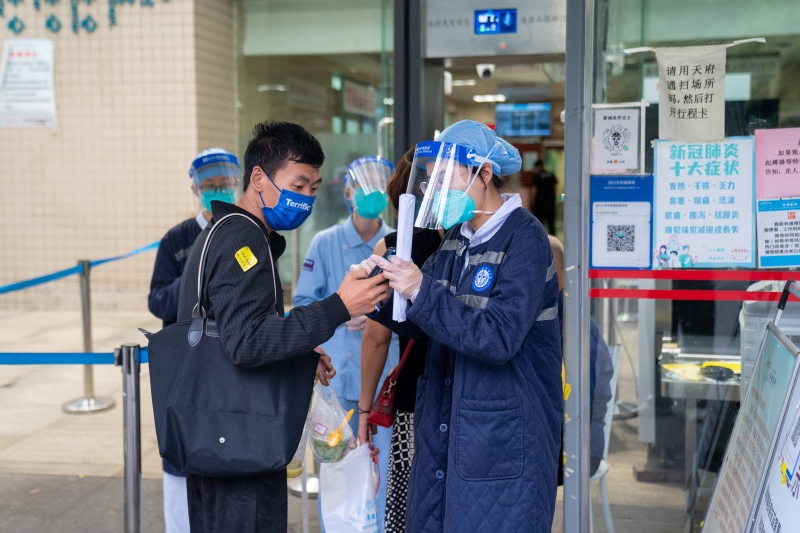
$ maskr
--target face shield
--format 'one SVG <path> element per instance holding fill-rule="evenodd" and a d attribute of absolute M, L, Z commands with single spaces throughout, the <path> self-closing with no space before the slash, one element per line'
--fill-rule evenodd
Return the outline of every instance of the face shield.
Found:
<path fill-rule="evenodd" d="M 238 184 L 239 165 L 235 156 L 226 152 L 201 154 L 193 161 L 189 174 L 195 186 L 202 208 L 211 211 L 211 201 L 221 201 L 229 203 L 234 203 L 236 199 Z"/>
<path fill-rule="evenodd" d="M 348 203 L 348 207 L 357 212 L 359 216 L 369 219 L 375 219 L 385 210 L 388 204 L 388 197 L 386 191 L 386 187 L 394 171 L 393 164 L 382 158 L 369 156 L 357 159 L 348 166 L 345 177 L 345 187 L 350 195 Z"/>
<path fill-rule="evenodd" d="M 458 224 L 471 220 L 477 211 L 473 199 L 467 194 L 478 175 L 482 165 L 490 161 L 486 158 L 477 155 L 474 149 L 461 145 L 436 141 L 417 144 L 408 185 L 407 193 L 416 196 L 416 208 L 415 227 L 423 229 L 449 229 Z"/>

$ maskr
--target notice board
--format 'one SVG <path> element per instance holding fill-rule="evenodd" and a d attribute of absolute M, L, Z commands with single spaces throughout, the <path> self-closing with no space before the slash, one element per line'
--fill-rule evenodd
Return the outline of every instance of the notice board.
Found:
<path fill-rule="evenodd" d="M 750 510 L 757 497 L 764 470 L 776 431 L 783 415 L 784 404 L 792 379 L 797 373 L 796 358 L 797 350 L 772 321 L 768 325 L 751 381 L 738 416 L 728 447 L 702 533 L 744 533 L 747 527 Z"/>

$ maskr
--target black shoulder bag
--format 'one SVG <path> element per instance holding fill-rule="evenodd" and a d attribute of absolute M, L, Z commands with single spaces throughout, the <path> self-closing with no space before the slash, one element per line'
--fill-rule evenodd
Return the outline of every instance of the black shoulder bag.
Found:
<path fill-rule="evenodd" d="M 207 251 L 216 230 L 232 217 L 239 216 L 254 224 L 252 220 L 242 214 L 230 214 L 219 220 L 210 230 L 203 245 L 198 272 L 198 302 L 192 313 L 192 319 L 176 323 L 156 333 L 146 333 L 149 343 L 149 363 L 152 398 L 160 456 L 183 473 L 222 477 L 245 476 L 279 471 L 285 468 L 296 450 L 305 422 L 319 356 L 316 352 L 256 368 L 241 368 L 235 365 L 222 344 L 215 321 L 206 317 L 207 296 L 203 277 Z M 267 242 L 272 270 L 275 298 L 279 297 L 271 251 Z"/>

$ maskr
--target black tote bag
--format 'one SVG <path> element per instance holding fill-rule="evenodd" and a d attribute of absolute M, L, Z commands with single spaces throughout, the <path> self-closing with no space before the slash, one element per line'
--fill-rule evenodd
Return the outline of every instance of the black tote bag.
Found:
<path fill-rule="evenodd" d="M 198 274 L 198 302 L 192 313 L 192 319 L 176 323 L 156 333 L 146 333 L 149 343 L 150 380 L 159 454 L 173 466 L 184 473 L 221 477 L 245 476 L 278 471 L 285 468 L 294 455 L 305 423 L 319 355 L 315 352 L 288 360 L 255 368 L 240 368 L 235 365 L 223 346 L 214 320 L 206 317 L 203 273 L 208 248 L 217 229 L 231 217 L 238 216 L 256 224 L 243 214 L 229 214 L 218 221 L 209 232 L 203 245 Z M 274 267 L 270 250 L 274 289 L 276 289 Z"/>

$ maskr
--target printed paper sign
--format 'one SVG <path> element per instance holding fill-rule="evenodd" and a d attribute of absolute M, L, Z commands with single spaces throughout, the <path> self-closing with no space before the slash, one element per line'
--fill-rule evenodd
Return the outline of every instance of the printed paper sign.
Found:
<path fill-rule="evenodd" d="M 781 129 L 755 130 L 756 145 L 756 191 L 758 200 L 800 197 L 800 128 L 785 128 Z"/>
<path fill-rule="evenodd" d="M 725 91 L 726 49 L 733 46 L 750 42 L 765 42 L 764 38 L 751 38 L 722 45 L 660 48 L 644 47 L 626 49 L 625 53 L 655 52 L 659 73 L 659 139 L 666 140 L 698 142 L 723 140 L 725 123 Z"/>
<path fill-rule="evenodd" d="M 640 170 L 639 156 L 640 138 L 639 134 L 640 114 L 640 108 L 594 109 L 593 169 L 593 173 L 603 173 Z"/>
<path fill-rule="evenodd" d="M 657 48 L 655 52 L 659 68 L 659 138 L 672 140 L 701 141 L 720 140 L 724 138 L 724 100 L 726 47 L 722 45 L 710 46 L 667 48 Z"/>
<path fill-rule="evenodd" d="M 616 268 L 647 269 L 651 267 L 651 252 L 653 176 L 629 176 L 592 176 L 590 184 L 591 224 L 590 248 L 591 252 L 590 262 L 591 268 Z"/>
<path fill-rule="evenodd" d="M 55 99 L 54 92 L 53 62 L 54 54 L 53 42 L 49 39 L 5 39 L 2 58 L 0 62 L 0 128 L 31 128 L 42 127 L 53 128 L 57 127 Z"/>
<path fill-rule="evenodd" d="M 656 192 L 654 252 L 655 268 L 678 268 L 755 267 L 755 256 L 753 154 L 754 146 L 753 137 L 739 137 L 711 143 L 691 143 L 664 141 L 656 141 L 655 156 L 655 188 Z"/>
<path fill-rule="evenodd" d="M 790 198 L 781 200 L 758 200 L 757 205 L 757 215 L 759 268 L 800 266 L 800 218 L 800 198 Z"/>

